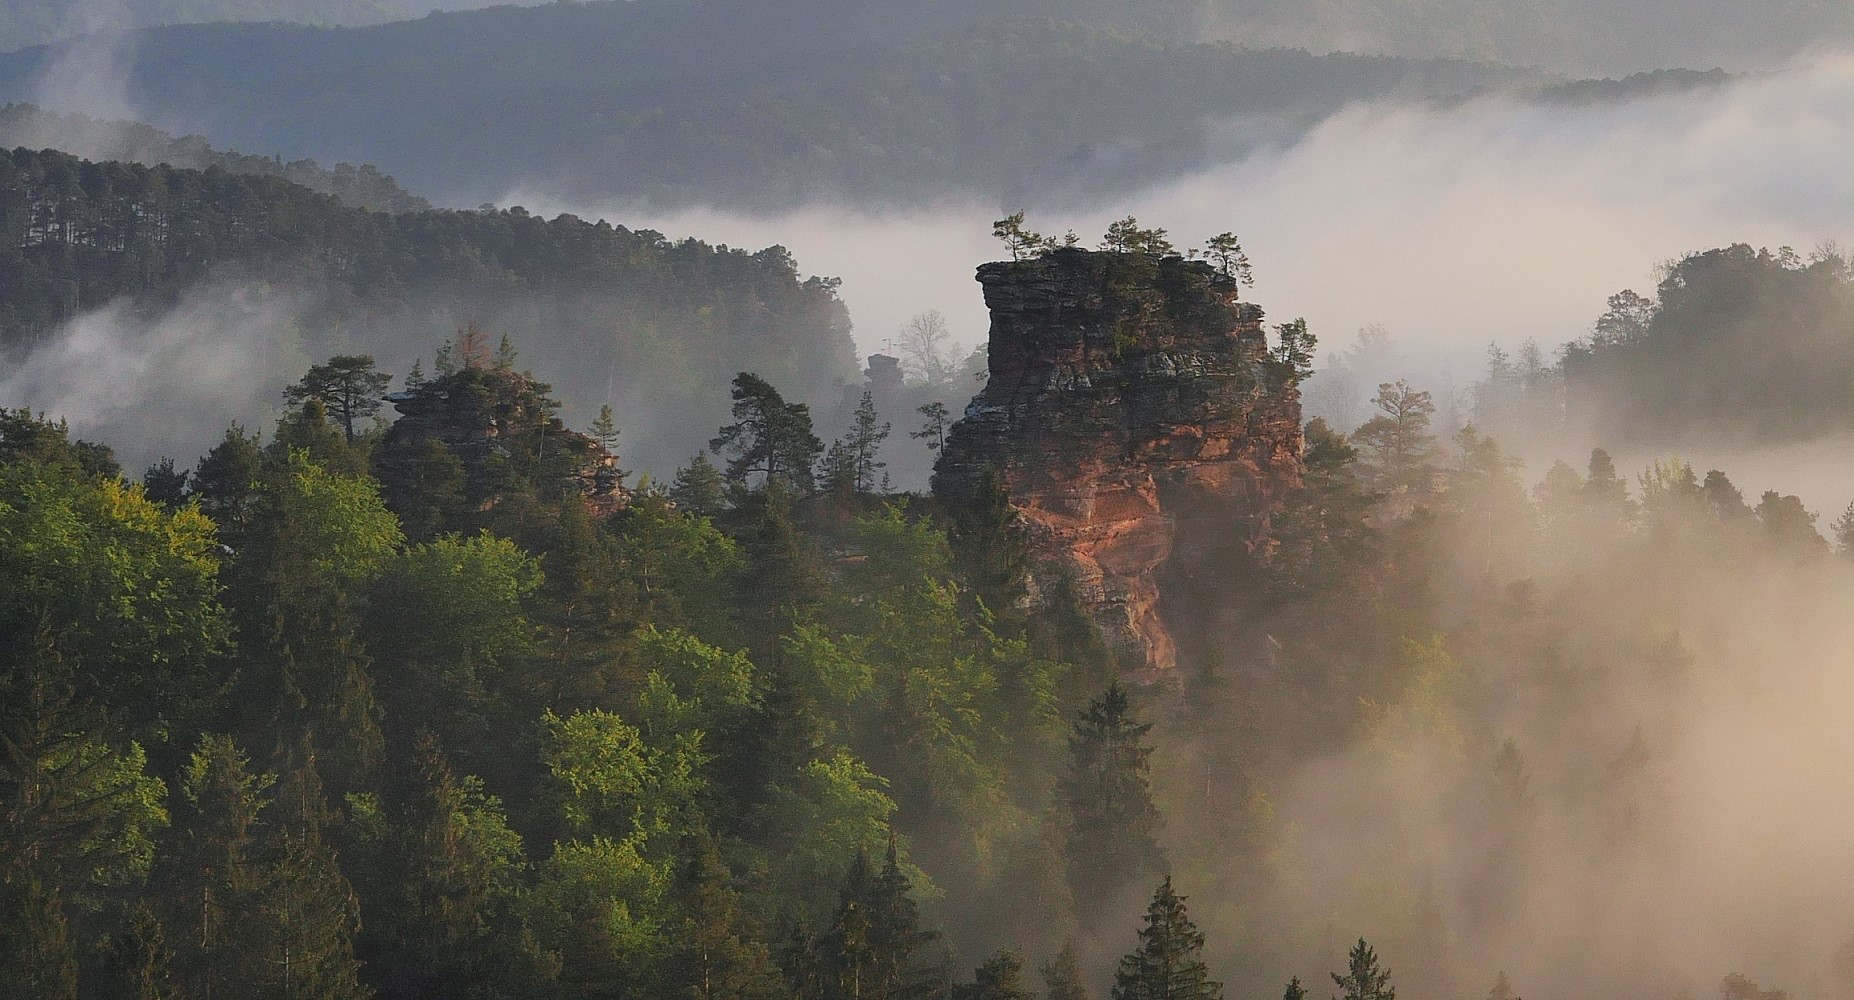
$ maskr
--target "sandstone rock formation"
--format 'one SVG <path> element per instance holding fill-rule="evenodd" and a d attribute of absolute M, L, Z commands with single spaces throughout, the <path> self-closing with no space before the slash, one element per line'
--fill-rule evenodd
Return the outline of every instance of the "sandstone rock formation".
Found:
<path fill-rule="evenodd" d="M 1193 605 L 1181 592 L 1201 568 L 1220 560 L 1266 555 L 1270 510 L 1282 491 L 1298 483 L 1302 442 L 1298 389 L 1268 352 L 1259 306 L 1237 301 L 1237 286 L 1200 261 L 1063 248 L 1036 259 L 985 264 L 977 271 L 992 318 L 988 382 L 953 429 L 935 472 L 934 491 L 954 505 L 970 498 L 990 467 L 1024 520 L 1033 556 L 1031 602 L 1051 572 L 1071 573 L 1087 608 L 1125 668 L 1149 673 L 1170 670 L 1178 659 L 1175 618 Z"/>
<path fill-rule="evenodd" d="M 567 429 L 556 415 L 558 404 L 547 396 L 551 388 L 526 373 L 468 360 L 455 370 L 385 397 L 400 413 L 382 441 L 381 465 L 390 495 L 395 471 L 417 459 L 420 448 L 435 442 L 458 461 L 462 472 L 461 495 L 473 508 L 489 511 L 511 490 L 531 491 L 545 499 L 578 493 L 594 516 L 603 517 L 623 508 L 629 501 L 616 456 L 591 436 Z"/>

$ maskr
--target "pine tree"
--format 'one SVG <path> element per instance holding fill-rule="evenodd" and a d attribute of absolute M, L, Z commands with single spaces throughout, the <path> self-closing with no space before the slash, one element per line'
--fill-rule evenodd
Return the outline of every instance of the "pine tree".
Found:
<path fill-rule="evenodd" d="M 612 452 L 616 447 L 619 435 L 619 430 L 615 422 L 613 411 L 609 404 L 601 405 L 597 419 L 592 423 L 591 434 L 605 451 Z"/>
<path fill-rule="evenodd" d="M 708 447 L 718 454 L 731 453 L 726 472 L 729 481 L 747 486 L 756 474 L 763 485 L 777 480 L 801 492 L 809 492 L 815 485 L 814 466 L 824 447 L 814 433 L 808 405 L 787 403 L 769 383 L 755 375 L 743 372 L 734 379 L 732 414 L 735 422 L 720 428 Z"/>
<path fill-rule="evenodd" d="M 357 437 L 356 426 L 379 410 L 392 376 L 376 369 L 372 355 L 342 355 L 331 358 L 324 364 L 312 366 L 299 382 L 285 390 L 284 397 L 290 405 L 299 407 L 312 399 L 320 401 L 328 413 L 343 430 L 347 442 L 352 443 Z"/>
<path fill-rule="evenodd" d="M 325 830 L 330 816 L 312 751 L 298 750 L 277 790 L 272 827 L 260 842 L 261 868 L 245 916 L 255 923 L 258 976 L 253 986 L 266 995 L 288 1000 L 362 1000 L 373 994 L 361 981 L 352 943 L 359 928 L 359 901 L 339 865 Z"/>
<path fill-rule="evenodd" d="M 995 469 L 987 467 L 981 473 L 970 498 L 954 512 L 951 539 L 955 551 L 976 591 L 993 613 L 1006 618 L 1014 615 L 1024 591 L 1025 570 L 1029 561 L 1029 549 L 1021 516 L 1012 504 L 1005 481 Z"/>
<path fill-rule="evenodd" d="M 880 448 L 890 433 L 890 424 L 886 422 L 879 423 L 871 392 L 865 390 L 855 411 L 851 429 L 833 448 L 833 452 L 841 448 L 842 460 L 851 490 L 861 495 L 873 492 L 878 482 L 877 473 L 887 465 L 879 459 Z"/>
<path fill-rule="evenodd" d="M 947 430 L 950 424 L 948 409 L 944 403 L 937 401 L 916 408 L 916 412 L 925 418 L 921 428 L 910 433 L 911 438 L 923 440 L 931 453 L 937 457 L 944 448 Z"/>
<path fill-rule="evenodd" d="M 700 451 L 676 475 L 668 491 L 669 498 L 680 510 L 696 516 L 714 518 L 726 509 L 726 485 L 720 473 L 709 460 L 706 451 Z"/>
<path fill-rule="evenodd" d="M 1494 984 L 1490 989 L 1487 1000 L 1519 1000 L 1514 994 L 1508 976 L 1504 971 L 1500 971 Z"/>
<path fill-rule="evenodd" d="M 1390 982 L 1390 970 L 1379 968 L 1379 961 L 1374 951 L 1362 937 L 1348 954 L 1348 972 L 1342 976 L 1336 973 L 1331 974 L 1335 984 L 1344 991 L 1342 1000 L 1395 1000 L 1395 991 Z"/>
<path fill-rule="evenodd" d="M 1308 993 L 1302 985 L 1298 977 L 1293 977 L 1285 987 L 1283 1000 L 1307 1000 Z"/>
<path fill-rule="evenodd" d="M 1068 820 L 1066 849 L 1071 889 L 1080 914 L 1108 914 L 1120 910 L 1135 887 L 1162 873 L 1165 862 L 1156 837 L 1163 823 L 1151 796 L 1150 769 L 1153 749 L 1143 742 L 1152 725 L 1135 720 L 1127 690 L 1116 681 L 1076 717 L 1069 741 L 1071 763 L 1059 789 Z"/>
<path fill-rule="evenodd" d="M 173 511 L 184 504 L 190 471 L 176 468 L 172 459 L 163 457 L 158 463 L 148 468 L 143 475 L 143 482 L 146 498 Z"/>
<path fill-rule="evenodd" d="M 1083 983 L 1072 943 L 1066 942 L 1055 957 L 1041 965 L 1040 972 L 1046 987 L 1046 1000 L 1091 1000 L 1090 994 Z"/>
<path fill-rule="evenodd" d="M 1159 886 L 1148 909 L 1145 927 L 1139 930 L 1139 946 L 1120 961 L 1111 995 L 1114 1000 L 1222 1000 L 1222 984 L 1209 979 L 1207 968 L 1201 958 L 1205 938 L 1188 917 L 1184 898 L 1175 893 L 1168 876 Z"/>

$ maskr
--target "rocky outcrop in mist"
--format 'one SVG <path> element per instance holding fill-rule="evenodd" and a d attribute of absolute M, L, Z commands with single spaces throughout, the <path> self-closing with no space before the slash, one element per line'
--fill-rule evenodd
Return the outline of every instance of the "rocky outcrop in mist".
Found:
<path fill-rule="evenodd" d="M 1193 579 L 1231 559 L 1267 554 L 1270 512 L 1280 494 L 1300 481 L 1302 440 L 1298 391 L 1270 362 L 1259 305 L 1238 301 L 1236 285 L 1202 261 L 1062 248 L 1036 259 L 985 264 L 977 271 L 992 318 L 988 382 L 952 430 L 934 477 L 935 492 L 954 505 L 973 500 L 992 469 L 1025 524 L 1031 550 L 1030 602 L 1047 593 L 1053 574 L 1071 573 L 1084 605 L 1125 668 L 1152 673 L 1167 671 L 1179 662 L 1179 623 L 1204 613 Z"/>

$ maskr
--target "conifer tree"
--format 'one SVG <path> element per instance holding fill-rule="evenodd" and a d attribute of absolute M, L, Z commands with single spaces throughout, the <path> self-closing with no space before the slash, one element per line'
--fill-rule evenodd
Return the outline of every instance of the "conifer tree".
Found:
<path fill-rule="evenodd" d="M 994 614 L 1007 617 L 1015 613 L 1017 604 L 1024 591 L 1024 577 L 1029 558 L 1029 549 L 1021 517 L 1012 503 L 1004 479 L 995 469 L 988 467 L 981 472 L 970 498 L 954 512 L 951 539 L 955 552 L 977 592 Z"/>
<path fill-rule="evenodd" d="M 804 493 L 815 487 L 814 466 L 824 447 L 814 433 L 808 405 L 788 403 L 768 382 L 751 373 L 742 372 L 734 379 L 732 414 L 735 422 L 720 428 L 708 447 L 718 454 L 732 453 L 727 465 L 727 480 L 746 486 L 756 474 L 762 486 L 777 480 Z"/>
<path fill-rule="evenodd" d="M 1284 988 L 1284 1000 L 1307 1000 L 1308 994 L 1298 978 L 1294 976 Z"/>
<path fill-rule="evenodd" d="M 1151 796 L 1150 769 L 1153 750 L 1144 740 L 1152 725 L 1135 720 L 1127 690 L 1116 681 L 1076 717 L 1069 740 L 1070 764 L 1059 789 L 1067 816 L 1066 850 L 1071 890 L 1081 914 L 1112 913 L 1124 904 L 1131 888 L 1161 874 L 1165 863 L 1156 837 L 1163 823 Z"/>
<path fill-rule="evenodd" d="M 423 732 L 414 745 L 415 764 L 405 789 L 389 855 L 392 885 L 381 894 L 392 902 L 370 921 L 368 931 L 393 980 L 417 996 L 448 996 L 467 992 L 470 986 L 498 979 L 513 965 L 507 952 L 516 935 L 512 928 L 498 923 L 501 905 L 514 893 L 520 873 L 521 845 L 519 836 L 507 828 L 495 798 L 484 795 L 475 779 L 457 777 L 432 736 Z"/>
<path fill-rule="evenodd" d="M 669 498 L 680 510 L 695 516 L 713 518 L 721 514 L 726 508 L 726 484 L 720 473 L 709 459 L 706 451 L 699 451 L 676 475 L 668 491 Z"/>
<path fill-rule="evenodd" d="M 171 510 L 179 508 L 185 502 L 190 470 L 176 468 L 172 459 L 163 457 L 158 463 L 148 468 L 143 474 L 143 482 L 146 498 Z"/>
<path fill-rule="evenodd" d="M 331 358 L 323 364 L 312 366 L 302 379 L 285 390 L 284 397 L 291 406 L 300 407 L 312 399 L 322 403 L 327 413 L 342 429 L 347 442 L 352 443 L 357 438 L 357 424 L 374 415 L 379 410 L 392 376 L 376 369 L 372 355 L 342 355 Z"/>
<path fill-rule="evenodd" d="M 339 866 L 325 829 L 331 816 L 312 751 L 304 749 L 294 753 L 277 792 L 272 825 L 260 842 L 262 865 L 245 914 L 258 938 L 256 992 L 286 1000 L 365 1000 L 373 992 L 361 983 L 353 945 L 360 921 L 359 900 Z"/>
<path fill-rule="evenodd" d="M 274 778 L 250 770 L 247 757 L 229 737 L 204 735 L 182 774 L 181 789 L 183 802 L 160 876 L 176 949 L 174 970 L 188 997 L 237 996 L 257 979 L 253 965 L 259 949 L 248 907 L 260 881 L 255 859 L 257 821 Z"/>
<path fill-rule="evenodd" d="M 840 442 L 846 455 L 852 489 L 859 494 L 870 494 L 878 486 L 878 473 L 887 466 L 879 457 L 881 446 L 890 434 L 890 423 L 879 422 L 871 391 L 865 390 L 854 413 L 852 427 Z"/>
<path fill-rule="evenodd" d="M 950 424 L 948 407 L 942 402 L 936 401 L 917 407 L 917 411 L 925 420 L 919 429 L 910 433 L 910 437 L 924 441 L 930 452 L 937 457 L 944 448 L 947 430 Z"/>
<path fill-rule="evenodd" d="M 600 409 L 598 416 L 593 423 L 591 429 L 592 435 L 603 449 L 609 452 L 616 448 L 619 433 L 610 404 L 603 404 Z"/>
<path fill-rule="evenodd" d="M 1184 897 L 1177 895 L 1168 876 L 1155 892 L 1146 916 L 1146 926 L 1139 930 L 1139 946 L 1120 961 L 1111 995 L 1114 1000 L 1222 1000 L 1222 984 L 1209 979 L 1207 968 L 1201 958 L 1205 937 L 1188 917 Z"/>
<path fill-rule="evenodd" d="M 729 873 L 714 838 L 704 830 L 691 837 L 679 875 L 676 894 L 683 912 L 676 941 L 676 952 L 668 964 L 666 995 L 691 1000 L 758 1000 L 778 994 L 777 979 L 770 955 L 745 911 L 738 893 L 729 885 Z"/>
<path fill-rule="evenodd" d="M 1348 970 L 1345 975 L 1332 974 L 1333 981 L 1343 991 L 1343 1000 L 1395 1000 L 1395 991 L 1390 982 L 1390 970 L 1381 968 L 1375 952 L 1362 937 L 1348 954 Z"/>

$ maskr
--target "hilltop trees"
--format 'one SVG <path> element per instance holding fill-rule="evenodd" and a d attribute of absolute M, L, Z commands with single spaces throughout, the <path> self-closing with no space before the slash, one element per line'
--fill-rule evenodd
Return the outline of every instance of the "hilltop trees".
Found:
<path fill-rule="evenodd" d="M 356 440 L 356 423 L 371 417 L 379 410 L 385 390 L 390 385 L 392 376 L 377 370 L 372 355 L 340 355 L 311 368 L 299 382 L 285 390 L 285 400 L 292 405 L 300 406 L 312 399 L 320 401 L 330 417 L 342 427 L 346 439 L 350 444 Z"/>

